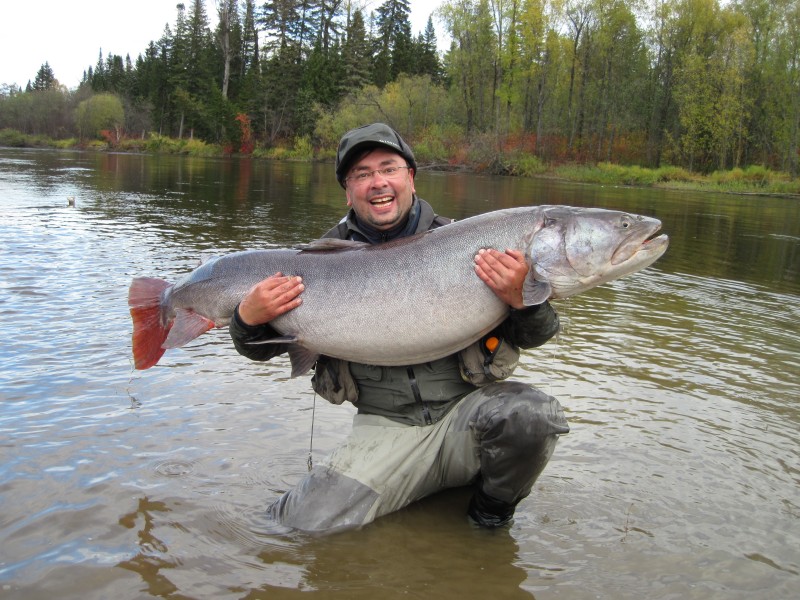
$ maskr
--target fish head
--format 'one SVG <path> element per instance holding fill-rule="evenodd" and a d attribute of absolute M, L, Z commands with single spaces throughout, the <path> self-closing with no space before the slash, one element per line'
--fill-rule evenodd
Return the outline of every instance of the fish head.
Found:
<path fill-rule="evenodd" d="M 540 294 L 549 287 L 549 298 L 566 298 L 647 267 L 660 257 L 668 248 L 668 235 L 652 236 L 661 229 L 661 222 L 654 218 L 617 211 L 593 208 L 578 208 L 562 206 L 543 207 L 540 221 L 532 236 L 528 250 L 533 280 L 528 289 L 540 288 Z"/>

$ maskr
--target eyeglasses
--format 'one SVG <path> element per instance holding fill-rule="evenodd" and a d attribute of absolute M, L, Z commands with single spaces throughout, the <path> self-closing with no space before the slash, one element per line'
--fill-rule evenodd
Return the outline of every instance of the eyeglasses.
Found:
<path fill-rule="evenodd" d="M 376 173 L 387 179 L 391 179 L 399 176 L 401 172 L 401 169 L 409 169 L 409 166 L 390 166 L 385 168 L 368 171 L 362 171 L 350 176 L 346 177 L 344 181 L 351 181 L 358 184 L 368 182 Z"/>

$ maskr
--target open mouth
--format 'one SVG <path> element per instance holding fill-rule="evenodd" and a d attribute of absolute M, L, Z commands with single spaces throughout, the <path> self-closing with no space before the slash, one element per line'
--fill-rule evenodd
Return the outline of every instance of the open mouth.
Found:
<path fill-rule="evenodd" d="M 652 253 L 656 252 L 661 253 L 666 249 L 669 239 L 667 234 L 655 235 L 660 229 L 660 222 L 659 224 L 640 241 L 636 250 L 633 254 L 637 254 L 643 252 Z"/>
<path fill-rule="evenodd" d="M 394 201 L 394 196 L 382 196 L 380 197 L 374 198 L 370 200 L 370 204 L 374 206 L 378 206 L 378 207 L 387 205 Z"/>
<path fill-rule="evenodd" d="M 630 235 L 619 247 L 611 258 L 611 264 L 618 265 L 629 260 L 635 256 L 639 259 L 645 259 L 654 256 L 653 260 L 659 257 L 667 248 L 669 239 L 667 235 L 663 234 L 653 237 L 661 228 L 661 223 L 652 219 L 648 227 L 644 228 L 640 231 Z"/>
<path fill-rule="evenodd" d="M 643 241 L 640 247 L 642 249 L 653 250 L 659 248 L 668 244 L 669 239 L 667 234 L 662 234 L 655 237 L 647 239 Z"/>
<path fill-rule="evenodd" d="M 662 234 L 655 237 L 649 238 L 642 240 L 626 260 L 637 265 L 645 264 L 643 265 L 651 264 L 661 256 L 667 249 L 669 242 L 669 238 L 667 234 Z"/>

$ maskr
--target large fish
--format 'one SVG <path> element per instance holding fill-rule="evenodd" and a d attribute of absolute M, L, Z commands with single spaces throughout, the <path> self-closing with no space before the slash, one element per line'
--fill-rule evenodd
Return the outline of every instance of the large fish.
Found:
<path fill-rule="evenodd" d="M 510 208 L 474 216 L 431 231 L 379 245 L 324 239 L 299 248 L 243 251 L 212 258 L 172 285 L 160 279 L 136 278 L 130 286 L 129 304 L 133 322 L 133 352 L 136 369 L 146 369 L 156 364 L 165 350 L 181 346 L 212 328 L 228 324 L 235 307 L 253 285 L 276 272 L 304 278 L 303 304 L 270 323 L 282 336 L 269 342 L 290 344 L 293 377 L 309 371 L 319 353 L 361 363 L 391 366 L 432 361 L 464 348 L 496 327 L 511 310 L 475 275 L 473 257 L 482 248 L 523 250 L 530 267 L 522 294 L 528 306 L 573 295 L 644 268 L 659 258 L 669 245 L 667 235 L 651 238 L 662 226 L 656 219 L 609 210 L 551 206 Z"/>

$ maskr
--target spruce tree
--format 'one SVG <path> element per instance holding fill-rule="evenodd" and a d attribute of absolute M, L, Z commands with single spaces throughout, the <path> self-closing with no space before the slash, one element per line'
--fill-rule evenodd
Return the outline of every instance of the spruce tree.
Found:
<path fill-rule="evenodd" d="M 51 89 L 54 85 L 56 81 L 53 71 L 48 62 L 45 62 L 40 68 L 35 77 L 32 87 L 32 91 L 42 91 Z"/>
<path fill-rule="evenodd" d="M 373 66 L 370 48 L 370 43 L 361 9 L 354 12 L 345 32 L 345 38 L 342 48 L 343 70 L 343 77 L 342 84 L 346 91 L 355 91 L 367 85 L 370 81 Z"/>
<path fill-rule="evenodd" d="M 423 75 L 429 75 L 434 83 L 439 83 L 442 79 L 442 69 L 438 53 L 438 44 L 432 19 L 433 18 L 429 17 L 424 33 L 419 34 L 415 47 L 415 61 L 413 73 Z"/>
<path fill-rule="evenodd" d="M 375 40 L 373 82 L 380 87 L 395 79 L 400 72 L 410 72 L 412 60 L 412 44 L 410 23 L 409 19 L 410 9 L 408 0 L 386 0 L 376 11 L 377 39 Z"/>

